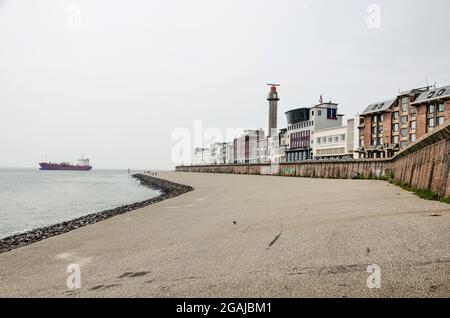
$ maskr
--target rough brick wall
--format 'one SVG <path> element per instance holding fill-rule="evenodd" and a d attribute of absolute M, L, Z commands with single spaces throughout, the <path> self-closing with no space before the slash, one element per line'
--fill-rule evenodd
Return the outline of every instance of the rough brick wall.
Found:
<path fill-rule="evenodd" d="M 371 132 L 372 124 L 372 120 L 371 115 L 366 115 L 364 118 L 364 144 L 366 148 L 369 148 L 371 145 L 371 138 L 372 134 Z"/>
<path fill-rule="evenodd" d="M 416 138 L 419 138 L 425 135 L 427 131 L 426 132 L 427 122 L 427 106 L 424 104 L 417 106 L 416 119 Z"/>
<path fill-rule="evenodd" d="M 275 165 L 263 164 L 229 165 L 199 166 L 178 166 L 175 170 L 186 172 L 217 173 L 240 174 L 263 175 L 273 175 L 299 177 L 326 178 L 351 178 L 358 177 L 370 178 L 383 177 L 387 171 L 390 171 L 389 160 L 375 159 L 370 159 L 366 160 L 340 161 L 321 161 L 294 163 L 283 163 Z"/>
<path fill-rule="evenodd" d="M 445 121 L 449 120 L 450 118 L 450 100 L 447 100 L 445 103 L 445 111 L 444 115 L 445 113 L 444 117 L 445 115 Z"/>
<path fill-rule="evenodd" d="M 391 144 L 391 140 L 392 134 L 391 136 L 392 126 L 392 113 L 389 113 L 385 112 L 383 118 L 384 116 L 383 125 L 383 143 L 387 144 Z"/>
<path fill-rule="evenodd" d="M 400 152 L 394 157 L 390 159 L 367 159 L 343 161 L 308 161 L 297 163 L 285 163 L 272 165 L 264 164 L 224 165 L 198 166 L 177 166 L 176 171 L 193 172 L 262 175 L 273 175 L 299 177 L 328 178 L 353 178 L 357 177 L 372 178 L 380 178 L 392 173 L 395 181 L 408 184 L 416 188 L 433 191 L 441 196 L 450 197 L 450 121 L 420 138 L 414 143 Z"/>

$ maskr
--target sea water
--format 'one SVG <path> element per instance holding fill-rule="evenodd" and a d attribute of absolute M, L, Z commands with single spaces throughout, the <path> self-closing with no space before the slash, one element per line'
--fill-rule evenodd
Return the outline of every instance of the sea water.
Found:
<path fill-rule="evenodd" d="M 69 220 L 85 215 L 149 199 L 159 195 L 159 192 L 142 185 L 126 171 L 116 170 L 93 170 L 88 172 L 76 171 L 41 171 L 37 169 L 0 169 L 0 238 L 45 226 Z"/>

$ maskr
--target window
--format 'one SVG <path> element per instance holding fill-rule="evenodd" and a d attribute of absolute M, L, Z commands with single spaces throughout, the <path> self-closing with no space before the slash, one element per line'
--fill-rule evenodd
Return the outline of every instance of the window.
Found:
<path fill-rule="evenodd" d="M 444 112 L 445 108 L 445 104 L 444 103 L 440 103 L 438 106 L 438 112 Z"/>
<path fill-rule="evenodd" d="M 409 99 L 408 97 L 403 97 L 401 101 L 402 107 L 402 112 L 407 112 L 408 109 Z"/>
<path fill-rule="evenodd" d="M 435 105 L 430 105 L 429 104 L 428 109 L 429 114 L 433 114 L 435 111 Z"/>
<path fill-rule="evenodd" d="M 346 137 L 345 134 L 342 134 L 341 136 L 341 140 L 344 141 L 345 141 L 346 138 L 344 137 Z"/>
<path fill-rule="evenodd" d="M 376 133 L 376 127 L 372 127 L 371 130 L 372 134 L 375 135 Z"/>
<path fill-rule="evenodd" d="M 318 110 L 318 116 L 321 116 L 321 112 L 322 114 L 321 110 Z"/>
<path fill-rule="evenodd" d="M 377 123 L 378 122 L 378 118 L 375 114 L 373 117 L 372 115 L 372 121 L 373 123 Z"/>
<path fill-rule="evenodd" d="M 399 116 L 399 112 L 393 112 L 392 115 L 392 119 L 394 120 L 398 120 Z"/>
<path fill-rule="evenodd" d="M 383 126 L 378 126 L 378 133 L 381 134 L 383 133 Z"/>
<path fill-rule="evenodd" d="M 326 137 L 322 137 L 322 143 L 326 143 Z"/>
<path fill-rule="evenodd" d="M 392 139 L 392 144 L 398 144 L 399 141 L 399 137 L 397 136 L 393 136 Z"/>
<path fill-rule="evenodd" d="M 372 108 L 372 110 L 373 110 L 377 109 L 378 105 L 379 104 L 375 104 Z"/>
<path fill-rule="evenodd" d="M 408 116 L 403 116 L 402 115 L 401 120 L 402 125 L 407 124 L 408 120 Z"/>
<path fill-rule="evenodd" d="M 321 142 L 320 143 L 321 139 L 322 138 L 317 138 L 317 144 L 320 144 Z"/>
<path fill-rule="evenodd" d="M 379 121 L 382 122 L 384 121 L 384 115 L 380 115 L 379 117 Z"/>
<path fill-rule="evenodd" d="M 334 138 L 334 142 L 339 142 L 339 136 L 335 136 Z"/>
<path fill-rule="evenodd" d="M 434 95 L 435 92 L 433 91 L 429 93 L 427 98 L 429 99 L 430 98 Z"/>
<path fill-rule="evenodd" d="M 376 142 L 377 142 L 376 138 L 374 138 L 371 140 L 371 144 L 372 146 L 376 146 Z"/>
<path fill-rule="evenodd" d="M 438 93 L 437 96 L 440 96 L 444 93 L 445 89 L 441 89 Z"/>
<path fill-rule="evenodd" d="M 435 123 L 434 118 L 429 118 L 428 121 L 428 126 L 429 128 L 433 128 L 435 125 Z"/>
<path fill-rule="evenodd" d="M 327 118 L 330 119 L 337 119 L 337 109 L 328 108 L 327 111 Z"/>
<path fill-rule="evenodd" d="M 437 117 L 437 125 L 441 125 L 444 124 L 445 120 L 445 117 L 441 116 L 439 117 Z"/>
<path fill-rule="evenodd" d="M 380 138 L 378 138 L 378 145 L 382 145 L 383 144 L 383 140 L 380 136 Z"/>
<path fill-rule="evenodd" d="M 416 115 L 417 111 L 416 107 L 415 106 L 411 106 L 410 111 L 411 116 L 414 117 Z"/>
<path fill-rule="evenodd" d="M 400 133 L 402 137 L 406 137 L 407 135 L 407 129 L 406 128 L 402 128 L 400 132 Z"/>
<path fill-rule="evenodd" d="M 381 103 L 378 107 L 378 109 L 381 109 L 384 105 L 384 103 Z"/>
<path fill-rule="evenodd" d="M 394 132 L 398 132 L 399 126 L 400 125 L 396 123 L 392 125 L 392 131 Z"/>
<path fill-rule="evenodd" d="M 410 124 L 410 129 L 412 130 L 416 130 L 416 121 L 411 121 Z"/>
<path fill-rule="evenodd" d="M 314 116 L 314 111 L 312 111 L 312 116 Z"/>
<path fill-rule="evenodd" d="M 410 136 L 410 140 L 411 142 L 415 142 L 416 138 L 416 134 L 411 134 Z"/>
<path fill-rule="evenodd" d="M 401 141 L 400 146 L 402 148 L 406 147 L 407 146 L 407 142 L 405 141 Z"/>
<path fill-rule="evenodd" d="M 328 137 L 327 141 L 328 139 L 328 143 L 332 143 L 332 137 Z"/>

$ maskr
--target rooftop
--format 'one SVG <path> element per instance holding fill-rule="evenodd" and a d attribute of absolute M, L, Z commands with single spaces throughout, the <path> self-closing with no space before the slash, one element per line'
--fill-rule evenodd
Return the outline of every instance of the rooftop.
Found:
<path fill-rule="evenodd" d="M 397 98 L 393 98 L 395 99 L 392 99 L 376 103 L 371 104 L 366 108 L 362 114 L 362 115 L 366 115 L 368 114 L 382 112 L 387 110 L 396 102 Z"/>
<path fill-rule="evenodd" d="M 416 105 L 422 103 L 429 102 L 442 99 L 445 98 L 450 98 L 450 85 L 446 86 L 429 90 L 420 94 L 419 97 L 410 105 Z"/>

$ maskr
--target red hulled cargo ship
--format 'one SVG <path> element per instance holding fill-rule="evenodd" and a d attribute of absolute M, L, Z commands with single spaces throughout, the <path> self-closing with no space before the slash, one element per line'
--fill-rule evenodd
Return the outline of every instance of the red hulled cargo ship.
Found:
<path fill-rule="evenodd" d="M 92 167 L 89 162 L 89 159 L 79 159 L 77 164 L 72 164 L 65 162 L 61 163 L 43 162 L 39 163 L 40 167 L 40 170 L 59 170 L 80 171 L 88 171 L 92 169 Z"/>

